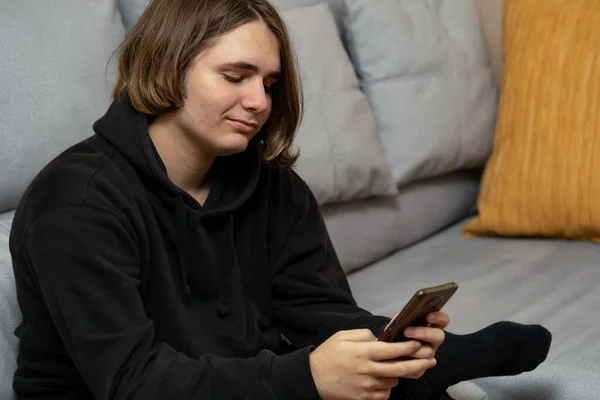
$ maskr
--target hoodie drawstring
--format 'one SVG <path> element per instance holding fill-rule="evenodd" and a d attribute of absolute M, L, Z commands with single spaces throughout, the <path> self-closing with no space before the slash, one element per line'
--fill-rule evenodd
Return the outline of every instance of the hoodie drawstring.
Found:
<path fill-rule="evenodd" d="M 178 236 L 178 243 L 177 243 L 179 259 L 179 265 L 181 277 L 181 282 L 183 290 L 184 298 L 188 302 L 191 292 L 188 280 L 190 268 L 189 254 L 188 253 L 190 247 L 188 231 L 188 225 L 184 200 L 181 195 L 178 195 L 179 202 L 176 206 L 176 220 Z"/>
<path fill-rule="evenodd" d="M 218 256 L 218 260 L 222 260 L 222 264 L 218 266 L 220 282 L 219 299 L 219 304 L 217 310 L 217 315 L 223 319 L 231 314 L 231 298 L 233 274 L 234 269 L 238 261 L 234 241 L 234 215 L 231 213 L 227 224 L 226 243 L 218 247 L 223 249 Z M 175 217 L 177 226 L 179 266 L 184 297 L 185 301 L 189 301 L 191 293 L 191 289 L 189 283 L 189 275 L 191 267 L 190 263 L 191 259 L 189 253 L 191 246 L 189 238 L 189 230 L 186 212 L 186 207 L 183 198 L 179 194 L 176 209 L 176 213 Z"/>
<path fill-rule="evenodd" d="M 231 305 L 230 307 L 233 275 L 234 268 L 238 261 L 234 243 L 234 214 L 229 214 L 227 241 L 228 241 L 228 246 L 224 246 L 224 251 L 228 254 L 220 254 L 222 260 L 225 260 L 225 265 L 223 265 L 219 268 L 221 275 L 221 287 L 219 293 L 219 306 L 217 310 L 217 315 L 223 319 L 231 314 Z"/>

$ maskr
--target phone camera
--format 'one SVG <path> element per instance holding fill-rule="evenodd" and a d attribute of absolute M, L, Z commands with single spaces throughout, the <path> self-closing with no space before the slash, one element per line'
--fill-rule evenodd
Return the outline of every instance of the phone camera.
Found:
<path fill-rule="evenodd" d="M 432 299 L 426 304 L 425 309 L 428 311 L 432 311 L 438 309 L 439 307 L 442 303 L 442 297 L 437 297 Z"/>

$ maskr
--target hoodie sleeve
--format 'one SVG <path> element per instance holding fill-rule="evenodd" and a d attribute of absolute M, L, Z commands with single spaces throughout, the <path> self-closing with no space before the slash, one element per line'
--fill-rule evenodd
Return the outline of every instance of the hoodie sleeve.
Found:
<path fill-rule="evenodd" d="M 282 332 L 295 346 L 318 345 L 337 331 L 364 328 L 371 329 L 376 336 L 382 331 L 388 322 L 389 318 L 373 315 L 357 305 L 353 297 L 345 274 L 341 266 L 329 236 L 317 202 L 306 183 L 296 173 L 292 172 L 288 184 L 282 182 L 283 188 L 275 217 L 275 236 L 279 250 L 274 262 L 274 270 L 272 281 L 275 317 Z"/>
<path fill-rule="evenodd" d="M 20 242 L 17 268 L 28 270 L 47 308 L 61 340 L 88 388 L 96 399 L 265 399 L 291 398 L 305 399 L 318 398 L 310 370 L 308 347 L 280 357 L 269 351 L 261 351 L 257 357 L 245 359 L 222 358 L 207 354 L 195 359 L 190 358 L 166 344 L 155 341 L 153 323 L 146 315 L 139 291 L 140 286 L 138 245 L 133 230 L 126 220 L 108 211 L 87 205 L 74 205 L 55 209 L 42 215 L 29 224 Z"/>

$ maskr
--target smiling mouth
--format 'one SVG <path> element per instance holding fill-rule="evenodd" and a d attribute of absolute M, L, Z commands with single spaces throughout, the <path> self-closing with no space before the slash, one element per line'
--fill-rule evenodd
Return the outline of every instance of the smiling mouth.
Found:
<path fill-rule="evenodd" d="M 248 133 L 254 131 L 258 129 L 258 124 L 252 122 L 241 120 L 233 119 L 229 119 L 229 120 L 232 124 L 233 125 L 235 130 L 244 133 Z"/>

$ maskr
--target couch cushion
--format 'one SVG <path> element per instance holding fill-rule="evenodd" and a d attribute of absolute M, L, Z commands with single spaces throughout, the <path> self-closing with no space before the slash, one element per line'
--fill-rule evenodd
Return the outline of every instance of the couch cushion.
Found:
<path fill-rule="evenodd" d="M 110 100 L 110 87 L 111 75 L 106 69 L 109 58 L 123 37 L 124 31 L 120 15 L 114 0 L 83 1 L 79 0 L 62 0 L 59 5 L 54 2 L 25 0 L 0 2 L 0 75 L 2 82 L 0 93 L 0 186 L 0 212 L 14 207 L 29 182 L 42 167 L 55 156 L 70 145 L 92 134 L 92 123 L 105 112 Z"/>
<path fill-rule="evenodd" d="M 344 30 L 348 48 L 365 92 L 373 109 L 385 149 L 397 183 L 401 185 L 414 180 L 446 173 L 457 169 L 482 166 L 490 153 L 497 105 L 497 85 L 489 62 L 484 38 L 482 34 L 478 2 L 474 0 L 441 1 L 435 0 L 345 0 Z"/>
<path fill-rule="evenodd" d="M 350 272 L 378 260 L 399 249 L 410 245 L 440 230 L 462 218 L 474 209 L 479 185 L 478 174 L 463 171 L 411 183 L 400 190 L 397 196 L 370 199 L 327 205 L 321 208 L 332 241 L 344 270 Z"/>
<path fill-rule="evenodd" d="M 600 149 L 600 91 L 600 69 L 596 67 L 600 58 L 600 2 L 592 1 L 566 2 L 562 0 L 505 0 L 503 28 L 505 66 L 498 120 L 493 152 L 486 166 L 478 202 L 479 218 L 464 229 L 467 235 L 537 236 L 600 241 L 600 171 L 597 159 Z"/>
<path fill-rule="evenodd" d="M 124 25 L 126 31 L 129 31 L 139 18 L 149 3 L 149 0 L 119 0 L 119 5 L 123 20 Z"/>
<path fill-rule="evenodd" d="M 453 281 L 459 282 L 459 290 L 444 309 L 451 317 L 450 331 L 461 333 L 477 330 L 496 321 L 508 319 L 523 323 L 541 323 L 553 332 L 553 344 L 547 361 L 535 371 L 516 377 L 490 378 L 475 381 L 488 393 L 490 399 L 591 399 L 597 399 L 600 388 L 600 337 L 597 333 L 600 329 L 600 246 L 592 243 L 527 239 L 465 238 L 460 235 L 464 220 L 450 228 L 412 247 L 396 253 L 380 262 L 349 275 L 350 283 L 356 299 L 360 305 L 378 314 L 393 316 L 418 288 Z"/>
<path fill-rule="evenodd" d="M 0 370 L 0 399 L 7 399 L 12 398 L 12 383 L 13 375 L 16 369 L 16 358 L 18 342 L 14 332 L 21 318 L 16 296 L 15 282 L 8 243 L 10 228 L 14 212 L 0 213 L 0 322 Z"/>
<path fill-rule="evenodd" d="M 305 112 L 297 133 L 295 144 L 300 150 L 300 157 L 296 170 L 310 187 L 320 205 L 375 196 L 394 195 L 397 190 L 380 141 L 372 111 L 360 87 L 352 65 L 342 43 L 329 7 L 325 3 L 315 6 L 298 8 L 283 12 L 282 16 L 289 27 L 290 35 L 296 51 L 304 94 Z"/>
<path fill-rule="evenodd" d="M 503 0 L 478 0 L 482 22 L 482 26 L 487 43 L 488 54 L 490 55 L 492 66 L 496 77 L 500 77 L 502 69 L 501 48 L 501 26 L 502 8 Z M 343 0 L 271 0 L 271 2 L 281 10 L 285 10 L 298 7 L 309 6 L 324 2 L 328 3 L 339 26 L 343 29 Z M 138 4 L 137 9 L 142 8 L 139 4 L 146 4 L 149 0 L 121 0 L 121 4 L 125 3 L 127 8 L 131 9 L 130 4 Z M 129 14 L 127 10 L 123 10 L 124 16 Z M 127 18 L 124 18 L 128 27 Z"/>
<path fill-rule="evenodd" d="M 343 0 L 270 0 L 272 4 L 276 6 L 280 11 L 283 11 L 295 8 L 312 6 L 317 4 L 324 3 L 328 4 L 333 14 L 335 19 L 340 27 L 342 23 L 342 8 Z"/>

